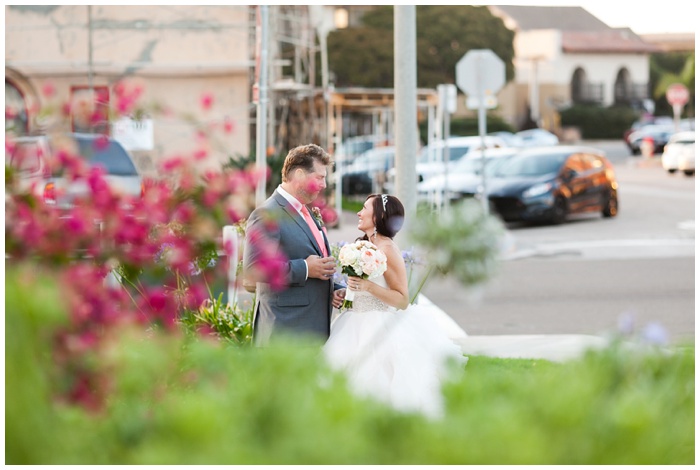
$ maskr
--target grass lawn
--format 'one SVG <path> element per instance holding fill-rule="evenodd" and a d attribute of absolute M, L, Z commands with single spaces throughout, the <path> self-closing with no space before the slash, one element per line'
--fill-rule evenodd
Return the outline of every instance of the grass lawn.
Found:
<path fill-rule="evenodd" d="M 99 351 L 86 352 L 83 361 L 67 363 L 54 355 L 53 336 L 68 324 L 56 284 L 50 278 L 20 276 L 12 270 L 6 279 L 6 464 L 271 464 L 302 465 L 325 464 L 571 464 L 693 464 L 695 460 L 695 369 L 694 346 L 668 354 L 652 348 L 631 353 L 614 347 L 563 363 L 471 356 L 463 372 L 445 385 L 446 416 L 434 422 L 419 415 L 402 414 L 370 400 L 359 399 L 349 392 L 342 375 L 330 373 L 314 345 L 261 348 L 235 347 L 210 339 L 161 332 L 139 326 L 111 332 L 109 342 Z M 93 412 L 61 400 L 61 390 L 74 379 L 76 366 L 93 375 L 93 387 L 104 387 L 106 399 L 100 409 Z"/>

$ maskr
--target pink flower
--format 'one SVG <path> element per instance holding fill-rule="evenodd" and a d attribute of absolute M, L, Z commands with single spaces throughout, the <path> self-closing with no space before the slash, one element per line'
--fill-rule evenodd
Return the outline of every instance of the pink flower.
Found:
<path fill-rule="evenodd" d="M 223 125 L 224 131 L 227 135 L 228 134 L 232 133 L 234 130 L 234 122 L 232 121 L 228 118 L 226 118 L 224 122 L 224 127 Z"/>
<path fill-rule="evenodd" d="M 207 111 L 212 107 L 213 101 L 213 97 L 210 93 L 206 93 L 202 95 L 200 100 L 200 104 L 203 110 Z"/>
<path fill-rule="evenodd" d="M 109 147 L 109 138 L 105 135 L 100 135 L 99 137 L 95 139 L 93 145 L 96 151 L 99 151 L 104 150 Z"/>
<path fill-rule="evenodd" d="M 5 109 L 5 116 L 7 120 L 13 119 L 18 116 L 18 112 L 14 107 L 6 106 Z"/>
<path fill-rule="evenodd" d="M 42 93 L 45 97 L 50 98 L 55 94 L 55 89 L 54 85 L 50 82 L 46 82 L 42 87 Z"/>
<path fill-rule="evenodd" d="M 200 149 L 196 151 L 195 150 L 194 157 L 195 161 L 201 161 L 207 158 L 208 154 L 208 152 L 204 149 Z"/>

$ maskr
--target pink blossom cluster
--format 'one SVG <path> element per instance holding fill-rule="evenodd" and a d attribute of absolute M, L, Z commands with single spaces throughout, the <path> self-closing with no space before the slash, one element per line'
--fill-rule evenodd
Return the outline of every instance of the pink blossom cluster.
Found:
<path fill-rule="evenodd" d="M 215 279 L 227 277 L 227 262 L 199 262 L 208 258 L 231 254 L 233 247 L 223 245 L 222 228 L 226 225 L 243 225 L 255 205 L 255 187 L 259 178 L 257 171 L 225 168 L 202 173 L 197 170 L 198 154 L 164 159 L 158 170 L 159 179 L 144 179 L 140 196 L 127 196 L 113 191 L 101 169 L 89 167 L 81 157 L 65 149 L 52 156 L 50 172 L 61 172 L 64 178 L 83 184 L 88 190 L 67 208 L 48 203 L 39 191 L 27 190 L 18 183 L 18 174 L 6 171 L 5 226 L 6 264 L 33 263 L 53 270 L 62 286 L 70 321 L 54 338 L 56 359 L 71 376 L 64 397 L 93 409 L 101 403 L 108 382 L 99 371 L 91 370 L 86 357 L 99 351 L 109 336 L 125 325 L 158 326 L 177 333 L 180 315 L 187 310 L 194 311 L 211 299 L 210 287 Z M 282 287 L 285 281 L 284 265 L 286 261 L 261 238 L 260 245 L 262 273 L 272 286 Z M 142 92 L 141 88 L 118 84 L 114 87 L 116 100 L 115 109 L 120 114 L 133 111 Z M 6 136 L 6 156 L 14 151 L 12 136 Z M 53 95 L 53 89 L 44 89 L 45 95 Z M 233 129 L 230 120 L 224 131 Z"/>

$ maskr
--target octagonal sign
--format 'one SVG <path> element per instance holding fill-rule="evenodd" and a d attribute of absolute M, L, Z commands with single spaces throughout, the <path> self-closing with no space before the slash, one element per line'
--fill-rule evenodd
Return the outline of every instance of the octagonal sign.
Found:
<path fill-rule="evenodd" d="M 475 49 L 467 52 L 459 61 L 456 65 L 456 83 L 465 94 L 475 97 L 493 95 L 498 92 L 505 83 L 505 64 L 491 49 Z"/>
<path fill-rule="evenodd" d="M 667 88 L 666 95 L 667 100 L 671 105 L 676 106 L 684 106 L 688 102 L 689 98 L 689 93 L 688 88 L 684 85 L 680 83 L 673 83 Z"/>

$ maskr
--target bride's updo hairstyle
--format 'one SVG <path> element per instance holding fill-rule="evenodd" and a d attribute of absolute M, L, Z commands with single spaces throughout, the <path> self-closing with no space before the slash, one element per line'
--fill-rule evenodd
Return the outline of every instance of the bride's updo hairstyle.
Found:
<path fill-rule="evenodd" d="M 404 208 L 399 199 L 394 196 L 383 194 L 370 194 L 366 200 L 372 199 L 372 203 L 374 215 L 374 221 L 377 233 L 386 237 L 393 239 L 402 227 L 404 220 Z"/>

